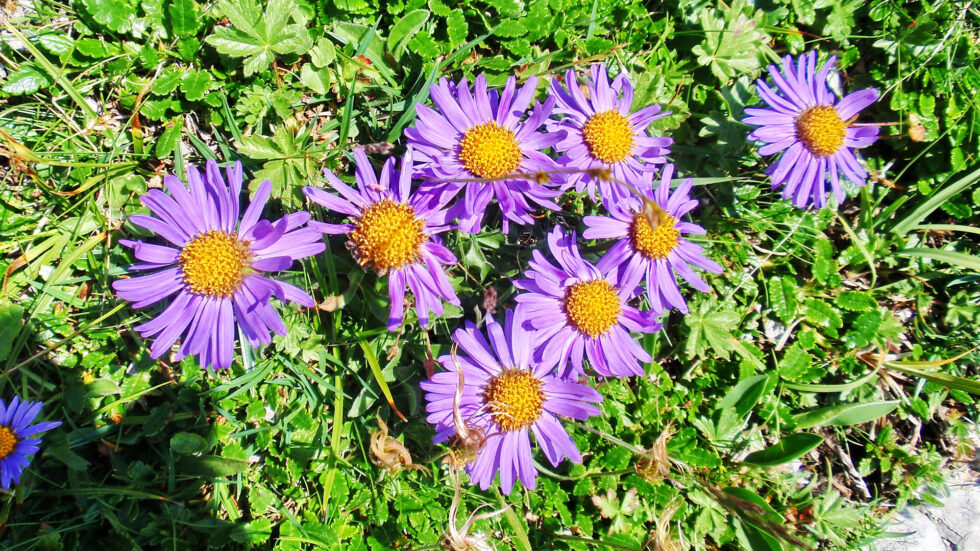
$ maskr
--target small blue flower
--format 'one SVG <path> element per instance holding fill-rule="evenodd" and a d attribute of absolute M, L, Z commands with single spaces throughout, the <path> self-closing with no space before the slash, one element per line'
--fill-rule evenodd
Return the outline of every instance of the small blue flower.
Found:
<path fill-rule="evenodd" d="M 0 399 L 0 486 L 4 489 L 10 489 L 11 483 L 18 484 L 21 473 L 30 465 L 29 457 L 39 450 L 40 439 L 30 437 L 59 426 L 61 422 L 44 422 L 31 425 L 34 420 L 40 412 L 43 402 L 20 401 L 19 397 L 15 397 L 8 406 L 4 401 Z"/>

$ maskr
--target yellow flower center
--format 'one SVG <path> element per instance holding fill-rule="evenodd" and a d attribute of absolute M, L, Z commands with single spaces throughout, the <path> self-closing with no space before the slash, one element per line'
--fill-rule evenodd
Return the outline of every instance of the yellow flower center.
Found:
<path fill-rule="evenodd" d="M 5 426 L 0 426 L 0 460 L 4 459 L 12 453 L 16 447 L 18 440 L 16 436 L 11 430 L 11 429 Z"/>
<path fill-rule="evenodd" d="M 361 266 L 370 262 L 378 271 L 383 272 L 402 267 L 419 259 L 421 245 L 429 238 L 424 231 L 424 222 L 416 217 L 414 209 L 406 204 L 386 199 L 371 205 L 363 211 L 353 230 L 349 235 L 356 258 Z"/>
<path fill-rule="evenodd" d="M 179 258 L 183 280 L 194 293 L 219 297 L 231 296 L 241 288 L 244 278 L 252 271 L 251 266 L 252 254 L 247 242 L 241 241 L 235 233 L 230 234 L 217 230 L 212 230 L 198 235 L 184 247 Z"/>
<path fill-rule="evenodd" d="M 678 220 L 658 206 L 654 210 L 658 223 L 655 228 L 651 226 L 649 219 L 644 212 L 636 213 L 630 226 L 629 233 L 633 248 L 649 259 L 664 259 L 678 244 L 680 233 L 674 226 Z"/>
<path fill-rule="evenodd" d="M 524 428 L 534 423 L 541 414 L 545 397 L 542 382 L 529 371 L 511 369 L 505 371 L 491 381 L 485 388 L 482 395 L 492 414 L 495 422 L 505 431 L 512 431 Z"/>
<path fill-rule="evenodd" d="M 621 301 L 613 286 L 605 280 L 595 280 L 573 284 L 566 291 L 563 303 L 568 321 L 583 334 L 593 338 L 597 337 L 605 333 L 617 323 L 621 312 Z"/>
<path fill-rule="evenodd" d="M 614 163 L 622 161 L 631 153 L 634 142 L 634 133 L 628 120 L 618 112 L 610 110 L 591 116 L 584 126 L 582 132 L 584 140 L 593 156 L 597 159 L 607 163 Z"/>
<path fill-rule="evenodd" d="M 846 132 L 846 125 L 832 106 L 817 106 L 804 111 L 797 119 L 795 124 L 798 138 L 815 155 L 819 157 L 827 157 L 837 152 L 844 143 Z"/>
<path fill-rule="evenodd" d="M 461 147 L 458 158 L 468 171 L 480 178 L 496 178 L 513 173 L 519 167 L 522 156 L 518 143 L 512 131 L 501 126 L 495 122 L 489 122 L 468 129 L 460 143 Z"/>

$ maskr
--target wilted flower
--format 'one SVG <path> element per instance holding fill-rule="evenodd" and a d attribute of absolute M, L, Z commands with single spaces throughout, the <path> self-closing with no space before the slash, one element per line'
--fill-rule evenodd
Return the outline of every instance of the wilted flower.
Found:
<path fill-rule="evenodd" d="M 153 188 L 139 198 L 154 216 L 130 215 L 130 222 L 154 232 L 171 245 L 157 245 L 140 241 L 120 240 L 142 263 L 131 266 L 129 270 L 157 270 L 150 275 L 116 280 L 112 285 L 117 294 L 137 308 L 149 306 L 177 294 L 166 309 L 155 318 L 134 328 L 145 338 L 156 336 L 150 350 L 152 358 L 161 357 L 183 334 L 184 338 L 177 354 L 178 361 L 188 355 L 198 355 L 202 367 L 228 368 L 233 360 L 237 325 L 251 347 L 271 343 L 270 331 L 284 336 L 287 328 L 268 301 L 272 296 L 310 308 L 316 303 L 306 292 L 290 284 L 265 277 L 264 273 L 288 269 L 297 260 L 322 252 L 325 248 L 319 231 L 304 226 L 310 217 L 306 212 L 294 212 L 273 222 L 259 219 L 272 190 L 272 181 L 263 181 L 248 207 L 241 216 L 239 200 L 243 179 L 241 162 L 237 162 L 226 170 L 228 186 L 215 161 L 208 160 L 204 176 L 193 165 L 187 169 L 188 187 L 175 176 L 167 175 L 164 180 L 168 193 Z"/>
<path fill-rule="evenodd" d="M 811 205 L 821 208 L 826 205 L 826 183 L 829 178 L 831 188 L 838 202 L 843 201 L 844 195 L 839 180 L 839 172 L 856 185 L 864 186 L 867 176 L 852 150 L 870 145 L 878 138 L 879 129 L 874 126 L 851 126 L 859 112 L 879 98 L 877 89 L 865 89 L 850 93 L 838 101 L 826 84 L 837 57 L 832 55 L 818 70 L 816 66 L 817 52 L 813 51 L 794 60 L 791 55 L 784 58 L 781 71 L 774 65 L 769 66 L 769 73 L 778 90 L 774 91 L 760 78 L 757 82 L 757 93 L 772 109 L 747 108 L 744 123 L 759 126 L 748 137 L 768 144 L 758 150 L 763 156 L 783 152 L 780 157 L 766 172 L 771 175 L 774 189 L 783 185 L 782 196 L 801 208 Z"/>
<path fill-rule="evenodd" d="M 310 199 L 331 211 L 347 215 L 351 222 L 343 224 L 311 222 L 312 226 L 328 234 L 345 234 L 349 237 L 348 246 L 358 263 L 388 276 L 388 288 L 391 307 L 387 327 L 394 332 L 403 322 L 406 284 L 415 297 L 417 316 L 422 327 L 428 327 L 430 311 L 439 317 L 443 312 L 442 300 L 458 305 L 459 301 L 442 265 L 456 264 L 456 258 L 435 235 L 449 229 L 446 210 L 441 205 L 418 193 L 411 192 L 413 150 L 410 146 L 402 161 L 401 171 L 395 171 L 395 158 L 389 158 L 381 169 L 379 180 L 370 161 L 361 148 L 355 149 L 357 191 L 347 185 L 326 169 L 324 172 L 330 186 L 342 196 L 338 196 L 317 188 L 304 187 L 303 192 Z"/>

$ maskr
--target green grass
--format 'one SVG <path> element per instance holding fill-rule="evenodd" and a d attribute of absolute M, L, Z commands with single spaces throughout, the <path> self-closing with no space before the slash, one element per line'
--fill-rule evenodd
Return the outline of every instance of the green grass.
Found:
<path fill-rule="evenodd" d="M 978 10 L 969 4 L 836 1 L 735 3 L 554 0 L 273 1 L 268 4 L 150 0 L 37 2 L 6 15 L 0 6 L 0 158 L 0 397 L 45 400 L 45 417 L 65 423 L 49 434 L 19 486 L 0 494 L 0 547 L 7 549 L 434 549 L 471 515 L 506 509 L 471 525 L 501 549 L 639 549 L 652 540 L 693 549 L 853 548 L 880 536 L 892 508 L 934 499 L 944 472 L 969 456 L 977 393 L 980 245 L 977 239 L 980 59 Z M 250 187 L 268 177 L 276 183 L 271 214 L 303 206 L 300 187 L 320 180 L 324 166 L 349 179 L 353 145 L 402 152 L 402 133 L 437 78 L 484 75 L 496 87 L 510 75 L 550 77 L 598 60 L 629 70 L 637 89 L 635 107 L 658 103 L 674 112 L 654 129 L 675 139 L 671 158 L 681 175 L 696 177 L 694 220 L 709 230 L 700 241 L 726 272 L 707 278 L 712 294 L 687 293 L 691 315 L 669 314 L 664 330 L 641 340 L 655 358 L 643 378 L 599 381 L 603 414 L 571 429 L 584 464 L 542 465 L 537 489 L 482 493 L 461 476 L 459 494 L 425 416 L 420 388 L 430 358 L 449 351 L 451 332 L 494 298 L 499 312 L 513 304 L 513 284 L 553 224 L 581 230 L 581 217 L 601 210 L 586 197 L 565 195 L 562 212 L 544 214 L 534 227 L 446 237 L 459 262 L 450 273 L 462 301 L 425 334 L 411 318 L 399 334 L 387 333 L 387 281 L 359 269 L 340 240 L 284 277 L 333 307 L 282 311 L 290 333 L 261 350 L 239 349 L 231 371 L 203 372 L 193 359 L 154 361 L 132 326 L 148 318 L 114 297 L 110 285 L 133 260 L 117 240 L 143 234 L 125 218 L 142 210 L 137 196 L 192 163 L 243 161 Z M 883 95 L 860 119 L 884 123 L 881 140 L 861 152 L 874 177 L 836 210 L 799 211 L 773 193 L 741 112 L 755 102 L 752 83 L 777 56 L 815 48 L 838 55 L 844 90 L 876 86 Z M 378 417 L 424 470 L 383 471 L 369 448 Z M 595 258 L 607 244 L 582 242 Z"/>

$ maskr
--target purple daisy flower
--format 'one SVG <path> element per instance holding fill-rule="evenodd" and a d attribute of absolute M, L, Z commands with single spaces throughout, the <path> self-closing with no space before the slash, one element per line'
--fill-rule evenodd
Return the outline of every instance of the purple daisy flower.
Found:
<path fill-rule="evenodd" d="M 617 287 L 614 275 L 604 275 L 596 266 L 581 258 L 574 233 L 569 237 L 556 227 L 548 236 L 548 246 L 559 267 L 552 266 L 537 249 L 526 273 L 527 278 L 514 281 L 515 287 L 529 292 L 518 294 L 515 298 L 529 325 L 537 331 L 535 335 L 538 343 L 536 358 L 558 358 L 557 372 L 561 377 L 574 379 L 584 375 L 583 356 L 587 355 L 591 365 L 599 375 L 620 377 L 644 374 L 641 364 L 651 362 L 652 358 L 633 338 L 630 331 L 649 333 L 658 330 L 663 326 L 647 313 L 627 304 L 636 285 Z"/>
<path fill-rule="evenodd" d="M 610 85 L 605 63 L 592 64 L 586 83 L 587 95 L 579 87 L 575 71 L 567 70 L 564 85 L 557 78 L 552 81 L 552 94 L 557 100 L 555 113 L 566 115 L 558 120 L 549 120 L 548 127 L 551 132 L 566 131 L 565 137 L 555 145 L 555 151 L 565 153 L 558 161 L 563 167 L 582 170 L 605 169 L 611 171 L 611 176 L 623 182 L 633 183 L 642 172 L 655 172 L 664 163 L 673 140 L 669 137 L 650 137 L 645 131 L 650 123 L 669 114 L 658 105 L 652 105 L 631 113 L 634 91 L 626 72 L 621 72 Z M 619 184 L 580 171 L 568 176 L 567 184 L 575 184 L 577 192 L 586 189 L 594 201 L 596 184 L 604 201 L 615 201 L 630 193 Z"/>
<path fill-rule="evenodd" d="M 16 395 L 9 405 L 0 399 L 0 487 L 6 490 L 13 484 L 18 483 L 21 474 L 29 465 L 30 461 L 28 457 L 38 452 L 40 439 L 30 437 L 59 426 L 62 422 L 44 422 L 32 424 L 42 408 L 43 402 L 20 401 Z"/>
<path fill-rule="evenodd" d="M 526 488 L 534 489 L 537 473 L 532 460 L 529 433 L 533 434 L 553 467 L 566 458 L 581 463 L 582 455 L 555 415 L 560 415 L 582 420 L 600 413 L 596 405 L 603 397 L 594 389 L 586 385 L 563 380 L 552 374 L 556 358 L 547 358 L 541 362 L 533 360 L 534 335 L 526 329 L 521 313 L 508 310 L 503 328 L 490 316 L 486 317 L 488 342 L 472 321 L 454 332 L 453 338 L 463 352 L 454 359 L 451 355 L 443 355 L 437 360 L 450 371 L 437 373 L 421 384 L 427 404 L 427 420 L 436 427 L 435 442 L 443 442 L 455 435 L 454 408 L 458 386 L 462 384 L 459 412 L 468 429 L 481 431 L 485 438 L 484 445 L 466 467 L 472 482 L 485 491 L 491 485 L 498 470 L 503 493 L 509 494 L 516 479 L 520 479 Z M 460 384 L 460 371 L 464 377 Z"/>
<path fill-rule="evenodd" d="M 428 193 L 438 194 L 443 202 L 447 202 L 465 187 L 464 199 L 452 210 L 459 215 L 459 227 L 463 232 L 478 233 L 484 214 L 492 198 L 496 197 L 504 216 L 503 231 L 508 232 L 509 220 L 521 225 L 535 223 L 528 200 L 552 210 L 561 210 L 552 199 L 560 195 L 562 190 L 546 188 L 533 177 L 507 178 L 511 174 L 535 174 L 542 171 L 556 171 L 558 167 L 555 161 L 540 151 L 555 144 L 563 136 L 537 131 L 551 114 L 556 99 L 549 97 L 543 105 L 537 102 L 531 114 L 522 120 L 536 90 L 537 77 L 531 77 L 521 89 L 516 89 L 516 77 L 509 78 L 502 93 L 488 89 L 484 75 L 478 75 L 472 92 L 465 78 L 456 85 L 444 78 L 430 88 L 430 95 L 438 110 L 416 103 L 417 119 L 414 127 L 405 130 L 407 141 L 416 149 L 419 174 L 430 181 L 422 187 Z M 493 181 L 461 181 L 477 178 Z"/>
<path fill-rule="evenodd" d="M 150 244 L 142 241 L 120 240 L 142 263 L 131 266 L 129 270 L 155 270 L 151 275 L 115 280 L 112 285 L 118 296 L 133 303 L 137 310 L 177 295 L 157 317 L 134 328 L 145 338 L 156 336 L 150 349 L 151 357 L 157 358 L 169 351 L 179 337 L 184 336 L 176 357 L 178 361 L 189 355 L 198 355 L 201 367 L 228 368 L 233 360 L 237 325 L 248 344 L 254 347 L 271 342 L 270 331 L 285 336 L 286 327 L 269 301 L 272 296 L 310 308 L 316 304 L 313 298 L 298 287 L 266 277 L 264 273 L 288 269 L 297 260 L 322 252 L 325 248 L 320 231 L 304 226 L 311 216 L 306 212 L 294 212 L 273 222 L 259 219 L 272 190 L 272 181 L 262 182 L 249 205 L 241 215 L 239 200 L 243 179 L 241 162 L 226 169 L 227 185 L 216 162 L 208 160 L 203 176 L 193 165 L 187 169 L 188 187 L 174 175 L 166 175 L 164 183 L 169 194 L 157 189 L 150 190 L 139 199 L 155 216 L 135 215 L 128 217 L 131 222 L 153 232 L 168 241 L 169 245 Z"/>
<path fill-rule="evenodd" d="M 643 202 L 632 196 L 622 200 L 616 208 L 610 209 L 611 217 L 585 216 L 584 223 L 589 227 L 582 234 L 587 239 L 613 238 L 618 240 L 596 265 L 604 273 L 612 273 L 623 288 L 635 289 L 645 277 L 647 295 L 653 311 L 658 315 L 673 307 L 686 314 L 688 309 L 676 280 L 678 274 L 698 291 L 706 292 L 710 290 L 707 284 L 693 272 L 692 265 L 712 273 L 722 273 L 722 266 L 702 255 L 702 247 L 683 238 L 682 234 L 705 234 L 705 229 L 694 223 L 681 221 L 682 217 L 697 206 L 698 201 L 690 198 L 689 194 L 693 181 L 688 177 L 672 194 L 670 190 L 674 168 L 673 164 L 666 164 L 662 173 L 660 184 L 654 191 L 652 184 L 652 175 L 648 173 L 636 187 L 644 196 Z M 651 216 L 657 221 L 656 228 L 650 225 Z"/>
<path fill-rule="evenodd" d="M 839 173 L 858 186 L 864 186 L 868 174 L 860 165 L 852 149 L 866 147 L 877 139 L 880 128 L 873 126 L 851 126 L 859 112 L 878 98 L 878 90 L 871 88 L 852 92 L 838 101 L 827 85 L 828 76 L 836 60 L 834 55 L 817 70 L 817 51 L 799 57 L 795 63 L 791 56 L 784 57 L 781 71 L 772 64 L 768 70 L 777 90 L 773 90 L 761 78 L 757 82 L 757 93 L 772 109 L 747 108 L 744 123 L 759 127 L 747 137 L 767 144 L 759 149 L 761 156 L 783 152 L 778 160 L 766 172 L 772 176 L 773 189 L 783 186 L 782 197 L 792 201 L 799 209 L 812 205 L 820 209 L 826 205 L 826 182 L 829 176 L 830 186 L 838 202 L 843 202 L 844 196 L 839 179 Z"/>
<path fill-rule="evenodd" d="M 401 171 L 395 171 L 395 158 L 389 158 L 381 169 L 380 181 L 376 178 L 373 166 L 362 149 L 355 149 L 357 190 L 349 187 L 328 170 L 323 171 L 329 183 L 341 196 L 311 187 L 302 188 L 305 195 L 326 209 L 350 216 L 350 223 L 342 224 L 310 223 L 326 234 L 348 234 L 348 246 L 360 266 L 370 265 L 378 274 L 389 274 L 388 284 L 391 309 L 387 326 L 390 331 L 396 331 L 403 321 L 406 284 L 415 297 L 417 316 L 422 327 L 428 328 L 430 311 L 438 316 L 443 314 L 442 300 L 456 305 L 460 303 L 442 265 L 453 265 L 458 261 L 435 235 L 449 229 L 449 214 L 441 203 L 424 194 L 411 192 L 413 149 L 410 145 L 401 163 Z"/>

